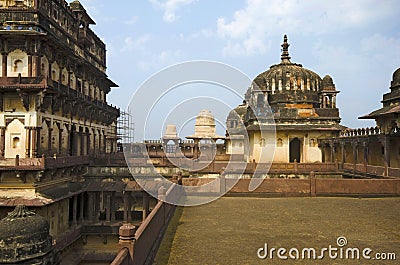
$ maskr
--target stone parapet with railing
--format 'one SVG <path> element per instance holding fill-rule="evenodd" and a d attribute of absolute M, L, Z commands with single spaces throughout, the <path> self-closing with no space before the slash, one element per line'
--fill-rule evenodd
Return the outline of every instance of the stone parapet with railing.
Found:
<path fill-rule="evenodd" d="M 380 128 L 381 127 L 376 126 L 376 127 L 359 128 L 353 129 L 346 129 L 340 132 L 340 137 L 350 137 L 365 136 L 380 135 L 382 132 Z"/>

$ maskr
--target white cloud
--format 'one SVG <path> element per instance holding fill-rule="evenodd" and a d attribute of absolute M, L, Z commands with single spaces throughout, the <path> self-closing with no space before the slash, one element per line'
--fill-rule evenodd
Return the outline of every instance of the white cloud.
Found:
<path fill-rule="evenodd" d="M 393 0 L 383 1 L 364 0 L 344 1 L 330 1 L 310 0 L 306 1 L 286 0 L 272 0 L 268 1 L 260 0 L 247 0 L 246 5 L 244 8 L 235 12 L 231 21 L 221 17 L 217 21 L 217 31 L 219 36 L 226 41 L 226 45 L 223 51 L 225 55 L 249 55 L 268 52 L 268 46 L 264 44 L 268 36 L 280 36 L 284 33 L 322 34 L 326 34 L 348 29 L 367 27 L 377 21 L 390 16 L 395 16 L 399 7 L 397 2 Z"/>
<path fill-rule="evenodd" d="M 163 19 L 167 22 L 173 22 L 178 18 L 176 14 L 177 11 L 184 6 L 188 5 L 196 1 L 194 0 L 149 0 L 150 3 L 160 8 L 164 11 Z"/>
<path fill-rule="evenodd" d="M 151 35 L 147 34 L 141 36 L 140 37 L 134 38 L 130 36 L 125 38 L 124 41 L 124 45 L 122 49 L 122 51 L 128 51 L 139 50 L 143 50 L 151 39 L 152 38 Z"/>

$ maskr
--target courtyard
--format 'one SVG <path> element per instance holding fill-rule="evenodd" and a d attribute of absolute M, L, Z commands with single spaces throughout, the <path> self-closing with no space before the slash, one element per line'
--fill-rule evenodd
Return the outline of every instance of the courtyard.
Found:
<path fill-rule="evenodd" d="M 293 198 L 224 197 L 206 205 L 191 207 L 178 207 L 163 239 L 155 261 L 156 265 L 177 264 L 298 264 L 395 264 L 399 261 L 391 260 L 379 261 L 374 258 L 376 253 L 382 253 L 382 257 L 387 254 L 395 253 L 397 260 L 400 258 L 400 198 L 345 198 L 341 197 Z M 285 248 L 287 260 L 280 259 L 277 255 L 277 250 L 264 259 L 257 258 L 257 253 L 260 248 L 264 248 L 268 243 L 268 255 L 271 248 Z M 328 248 L 330 244 L 334 248 L 338 248 L 338 258 L 331 259 L 328 252 L 324 252 L 324 259 L 318 259 L 323 248 Z M 315 248 L 317 257 L 315 260 L 306 258 L 302 259 L 302 252 L 303 248 Z M 360 259 L 345 259 L 347 248 L 358 248 L 360 252 Z M 291 248 L 299 249 L 299 260 L 292 259 L 288 253 Z M 369 247 L 372 251 L 369 255 L 371 260 L 363 259 L 362 250 Z M 346 237 L 347 244 L 340 248 L 337 244 L 338 237 Z M 343 252 L 341 260 L 339 257 L 341 248 Z M 266 254 L 261 250 L 260 255 Z"/>

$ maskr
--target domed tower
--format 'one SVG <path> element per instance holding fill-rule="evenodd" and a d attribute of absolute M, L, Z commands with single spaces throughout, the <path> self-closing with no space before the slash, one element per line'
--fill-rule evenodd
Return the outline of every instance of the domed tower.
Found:
<path fill-rule="evenodd" d="M 45 265 L 58 264 L 52 243 L 51 237 L 49 234 L 49 223 L 42 217 L 30 211 L 29 212 L 25 206 L 17 206 L 12 212 L 8 213 L 8 216 L 0 221 L 0 264 L 32 264 Z"/>
<path fill-rule="evenodd" d="M 240 105 L 236 116 L 242 119 L 250 139 L 250 149 L 249 160 L 255 159 L 250 150 L 256 150 L 266 139 L 257 139 L 260 135 L 260 125 L 270 123 L 272 119 L 264 119 L 263 113 L 272 117 L 276 127 L 276 145 L 274 162 L 313 162 L 322 161 L 322 153 L 318 146 L 318 140 L 335 136 L 345 127 L 340 125 L 339 111 L 336 105 L 336 97 L 338 93 L 331 77 L 327 75 L 322 79 L 317 73 L 305 68 L 300 64 L 291 62 L 291 58 L 289 54 L 289 43 L 285 34 L 282 46 L 281 62 L 272 66 L 266 71 L 257 76 L 245 94 L 246 106 Z M 233 120 L 234 115 L 231 111 L 227 120 L 227 132 L 235 132 L 238 128 Z M 246 114 L 242 115 L 241 110 L 246 107 Z"/>
<path fill-rule="evenodd" d="M 400 120 L 399 116 L 400 112 L 400 68 L 398 68 L 393 74 L 390 88 L 390 92 L 383 95 L 383 107 L 370 113 L 370 114 L 358 118 L 361 119 L 375 119 L 377 125 L 381 130 L 382 133 L 387 134 L 398 134 L 400 131 Z"/>

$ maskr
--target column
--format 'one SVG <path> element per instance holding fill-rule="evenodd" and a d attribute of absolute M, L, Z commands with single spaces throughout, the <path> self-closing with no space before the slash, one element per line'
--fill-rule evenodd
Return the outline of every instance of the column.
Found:
<path fill-rule="evenodd" d="M 82 225 L 84 218 L 84 201 L 85 203 L 84 197 L 84 193 L 81 193 L 80 196 L 80 214 L 79 221 Z"/>
<path fill-rule="evenodd" d="M 111 220 L 110 221 L 111 213 L 111 194 L 108 192 L 106 192 L 106 222 L 110 222 Z"/>
<path fill-rule="evenodd" d="M 37 128 L 35 127 L 34 126 L 31 130 L 31 156 L 32 158 L 36 158 L 37 156 Z"/>
<path fill-rule="evenodd" d="M 131 222 L 132 220 L 132 210 L 131 212 L 132 206 L 132 192 L 128 192 L 128 222 Z"/>
<path fill-rule="evenodd" d="M 26 135 L 25 142 L 26 152 L 25 157 L 29 158 L 30 157 L 31 141 L 31 128 L 29 127 L 25 127 Z"/>
<path fill-rule="evenodd" d="M 384 139 L 384 155 L 385 167 L 390 167 L 390 150 L 389 148 L 390 140 L 389 136 L 386 136 L 385 134 Z"/>
<path fill-rule="evenodd" d="M 5 152 L 5 127 L 0 127 L 0 158 L 4 158 Z"/>
<path fill-rule="evenodd" d="M 368 165 L 368 152 L 369 146 L 368 142 L 364 142 L 363 145 L 364 156 L 363 156 L 364 158 L 363 163 L 364 161 L 364 165 Z"/>
<path fill-rule="evenodd" d="M 112 192 L 111 195 L 111 199 L 110 203 L 111 205 L 110 209 L 111 213 L 111 221 L 115 221 L 116 219 L 116 209 L 117 211 L 116 207 L 115 192 Z"/>
<path fill-rule="evenodd" d="M 40 152 L 41 150 L 40 141 L 41 143 L 40 138 L 40 132 L 41 128 L 39 127 L 37 127 L 36 130 L 36 157 L 38 153 L 39 154 L 41 155 Z"/>
<path fill-rule="evenodd" d="M 144 191 L 142 192 L 143 196 L 143 211 L 142 220 L 144 221 L 147 217 L 149 213 L 149 195 Z"/>
<path fill-rule="evenodd" d="M 357 164 L 357 142 L 352 142 L 353 154 L 353 163 L 356 164 Z"/>
<path fill-rule="evenodd" d="M 52 130 L 53 130 L 50 126 L 48 129 L 48 136 L 49 134 L 48 141 L 48 150 L 51 151 L 52 147 Z"/>
<path fill-rule="evenodd" d="M 330 153 L 331 158 L 331 162 L 335 162 L 335 146 L 333 142 L 329 142 L 331 143 L 329 144 L 331 149 L 331 155 Z"/>
<path fill-rule="evenodd" d="M 95 222 L 99 222 L 100 212 L 100 193 L 98 192 L 94 192 L 94 220 Z"/>
<path fill-rule="evenodd" d="M 129 197 L 128 199 L 128 193 L 129 192 L 125 191 L 123 193 L 123 207 L 124 211 L 123 220 L 124 222 L 128 222 L 128 203 L 129 205 L 128 201 Z"/>
<path fill-rule="evenodd" d="M 75 196 L 77 195 L 73 196 L 73 225 L 76 226 L 77 224 L 77 196 Z"/>
<path fill-rule="evenodd" d="M 2 54 L 2 75 L 3 77 L 7 77 L 7 54 Z"/>
<path fill-rule="evenodd" d="M 34 55 L 33 58 L 33 67 L 32 65 L 33 71 L 33 76 L 35 77 L 39 77 L 41 74 L 41 62 L 40 64 L 41 59 L 40 56 L 36 55 Z"/>
<path fill-rule="evenodd" d="M 72 151 L 71 149 L 72 156 L 77 156 L 78 146 L 78 134 L 75 129 L 74 131 L 72 131 L 73 136 L 72 143 Z"/>
<path fill-rule="evenodd" d="M 59 134 L 58 143 L 58 153 L 60 154 L 64 153 L 62 151 L 62 136 L 63 138 L 62 132 L 63 134 L 62 124 L 60 124 Z"/>
<path fill-rule="evenodd" d="M 32 55 L 30 54 L 28 54 L 28 77 L 32 77 L 33 68 L 32 63 Z"/>
<path fill-rule="evenodd" d="M 86 154 L 89 155 L 90 155 L 90 144 L 91 146 L 90 141 L 90 134 L 88 130 L 86 133 L 86 149 L 87 147 Z"/>
<path fill-rule="evenodd" d="M 93 154 L 96 154 L 96 134 L 97 133 L 93 132 Z"/>
<path fill-rule="evenodd" d="M 341 142 L 341 158 L 342 166 L 345 162 L 346 164 L 345 149 L 345 143 L 343 142 Z"/>
<path fill-rule="evenodd" d="M 94 193 L 92 192 L 88 192 L 88 200 L 87 215 L 87 219 L 92 222 L 94 222 L 94 211 L 93 213 L 94 207 Z"/>
<path fill-rule="evenodd" d="M 81 156 L 85 155 L 84 150 L 85 152 L 85 139 L 84 134 L 83 132 L 79 132 L 80 142 L 80 154 Z"/>

